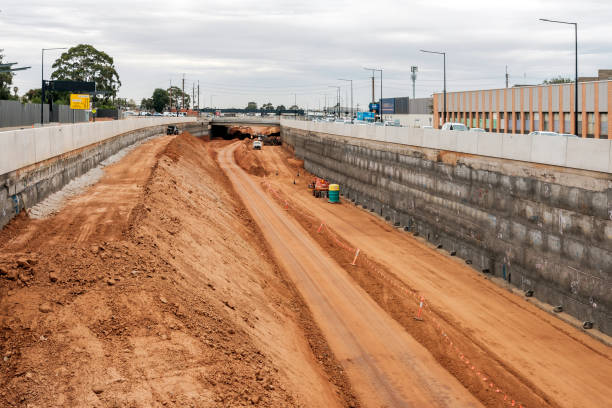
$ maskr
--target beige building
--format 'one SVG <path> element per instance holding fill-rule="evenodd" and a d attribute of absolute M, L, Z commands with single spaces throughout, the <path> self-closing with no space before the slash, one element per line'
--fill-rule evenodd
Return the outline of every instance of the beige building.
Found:
<path fill-rule="evenodd" d="M 447 93 L 447 115 L 444 119 L 443 93 L 434 94 L 433 105 L 433 128 L 440 128 L 443 123 L 450 121 L 463 123 L 470 127 L 482 128 L 490 132 L 513 133 L 527 133 L 536 130 L 575 134 L 573 119 L 574 111 L 574 83 L 565 83 L 473 91 L 453 92 Z M 607 79 L 590 81 L 591 78 L 578 83 L 578 134 L 583 137 L 593 138 L 612 139 L 612 128 L 608 126 L 608 106 L 612 105 L 612 80 L 608 80 L 612 75 L 611 70 L 600 70 L 599 75 Z"/>

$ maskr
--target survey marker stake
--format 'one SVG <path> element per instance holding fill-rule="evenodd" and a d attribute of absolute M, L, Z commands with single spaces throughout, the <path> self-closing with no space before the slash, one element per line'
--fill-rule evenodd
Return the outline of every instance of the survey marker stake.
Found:
<path fill-rule="evenodd" d="M 417 316 L 413 318 L 418 321 L 423 321 L 422 316 L 421 318 L 424 301 L 424 298 L 425 297 L 421 296 Z"/>

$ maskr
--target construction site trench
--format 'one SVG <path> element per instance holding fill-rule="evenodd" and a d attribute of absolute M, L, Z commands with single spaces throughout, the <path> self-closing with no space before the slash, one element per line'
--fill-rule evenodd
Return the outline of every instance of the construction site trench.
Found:
<path fill-rule="evenodd" d="M 59 209 L 36 219 L 23 212 L 0 231 L 0 406 L 61 407 L 151 406 L 380 407 L 607 407 L 612 399 L 612 354 L 609 346 L 545 312 L 525 298 L 468 267 L 463 261 L 342 198 L 337 205 L 313 196 L 308 187 L 313 177 L 285 147 L 267 145 L 256 152 L 248 135 L 263 131 L 242 129 L 220 136 L 211 128 L 212 142 L 187 134 L 155 137 L 130 150 L 121 160 L 107 166 L 99 181 L 64 202 Z"/>

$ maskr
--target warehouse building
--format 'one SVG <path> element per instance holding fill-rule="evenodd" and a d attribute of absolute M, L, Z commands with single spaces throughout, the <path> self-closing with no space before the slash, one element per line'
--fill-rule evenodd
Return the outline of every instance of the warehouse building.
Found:
<path fill-rule="evenodd" d="M 395 98 L 383 98 L 381 101 L 381 107 L 383 119 L 392 121 L 397 120 L 404 126 L 414 127 L 431 126 L 433 119 L 432 113 L 433 109 L 433 98 L 417 98 L 413 99 L 408 97 L 397 97 Z"/>
<path fill-rule="evenodd" d="M 482 128 L 490 132 L 513 133 L 528 133 L 535 130 L 575 134 L 573 117 L 574 113 L 574 83 L 564 83 L 562 84 L 546 84 L 534 86 L 516 86 L 512 88 L 473 91 L 453 92 L 447 93 L 446 119 L 443 117 L 444 107 L 442 92 L 433 95 L 433 128 L 440 128 L 444 122 L 461 122 L 470 127 Z M 601 80 L 594 81 L 590 78 L 578 83 L 578 135 L 590 138 L 612 139 L 612 129 L 608 125 L 608 106 L 612 104 L 612 80 Z"/>

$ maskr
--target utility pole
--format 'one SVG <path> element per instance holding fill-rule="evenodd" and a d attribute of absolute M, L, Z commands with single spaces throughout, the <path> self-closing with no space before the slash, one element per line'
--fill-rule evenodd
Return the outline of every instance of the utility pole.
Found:
<path fill-rule="evenodd" d="M 191 102 L 192 110 L 195 104 L 195 83 L 196 82 L 192 83 L 192 104 Z"/>
<path fill-rule="evenodd" d="M 182 83 L 182 104 L 181 109 L 184 109 L 185 105 L 185 94 L 184 90 L 185 86 L 185 74 L 183 74 Z"/>
<path fill-rule="evenodd" d="M 363 68 L 366 70 L 372 71 L 372 78 L 371 76 L 372 82 L 372 97 L 371 102 L 374 103 L 375 103 L 375 74 L 374 74 L 376 70 L 375 69 L 367 68 Z"/>
<path fill-rule="evenodd" d="M 505 69 L 505 87 L 508 88 L 509 84 L 509 76 L 508 71 L 508 67 L 506 64 Z"/>
<path fill-rule="evenodd" d="M 354 114 L 353 106 L 353 80 L 351 79 L 338 79 L 342 81 L 350 82 L 351 92 L 351 99 L 350 97 L 351 105 L 350 110 L 351 118 L 352 118 Z"/>
<path fill-rule="evenodd" d="M 199 81 L 198 79 L 198 84 L 197 88 L 198 92 L 198 100 L 197 98 L 198 104 L 197 103 L 198 110 L 202 109 L 200 107 L 200 86 Z"/>
<path fill-rule="evenodd" d="M 169 90 L 170 106 L 170 112 L 172 108 L 172 83 L 171 78 L 169 82 L 170 86 Z"/>
<path fill-rule="evenodd" d="M 415 97 L 415 84 L 417 75 L 418 67 L 416 66 L 411 66 L 411 71 L 412 89 L 412 98 L 414 101 Z"/>
<path fill-rule="evenodd" d="M 341 87 L 339 86 L 330 86 L 328 87 L 335 88 L 336 88 L 336 98 L 337 100 L 336 105 L 334 110 L 339 117 L 339 113 L 340 95 L 340 91 Z"/>
<path fill-rule="evenodd" d="M 374 81 L 375 72 L 378 71 L 380 72 L 380 83 L 381 81 L 380 88 L 380 95 L 379 114 L 381 121 L 382 119 L 382 95 L 383 97 L 382 90 L 382 69 L 363 68 L 372 71 L 372 103 L 375 103 Z"/>

